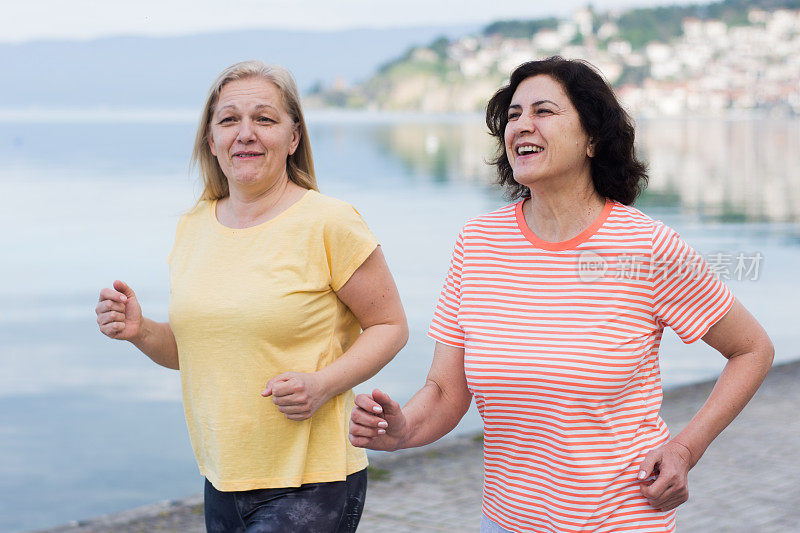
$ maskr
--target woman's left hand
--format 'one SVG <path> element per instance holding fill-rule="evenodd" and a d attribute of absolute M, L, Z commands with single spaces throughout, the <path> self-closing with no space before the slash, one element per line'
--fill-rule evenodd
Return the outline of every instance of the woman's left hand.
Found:
<path fill-rule="evenodd" d="M 672 440 L 660 447 L 649 451 L 640 466 L 638 479 L 643 482 L 641 492 L 651 506 L 662 511 L 672 510 L 688 500 L 689 495 L 687 478 L 689 471 L 693 465 L 690 450 L 684 445 Z M 653 474 L 657 475 L 654 481 L 645 481 Z"/>
<path fill-rule="evenodd" d="M 261 394 L 265 397 L 273 396 L 273 402 L 281 413 L 285 414 L 289 420 L 300 421 L 310 418 L 328 399 L 321 381 L 315 373 L 293 372 L 285 372 L 268 380 L 265 390 Z"/>

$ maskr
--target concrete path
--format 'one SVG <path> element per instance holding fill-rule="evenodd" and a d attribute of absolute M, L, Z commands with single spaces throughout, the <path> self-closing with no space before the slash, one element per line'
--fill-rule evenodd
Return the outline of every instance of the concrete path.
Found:
<path fill-rule="evenodd" d="M 741 415 L 714 443 L 690 474 L 690 500 L 680 508 L 678 515 L 680 532 L 781 533 L 800 532 L 800 361 L 775 367 L 756 396 Z M 482 456 L 480 435 L 450 439 L 419 450 L 407 450 L 373 460 L 367 503 L 359 531 L 367 533 L 408 533 L 477 531 L 479 526 L 482 476 Z M 48 533 L 133 532 L 203 532 L 202 500 L 199 496 L 176 502 L 164 502 L 119 514 L 53 529 Z M 662 415 L 674 433 L 679 431 L 691 418 L 707 397 L 714 383 L 701 383 L 666 392 Z"/>

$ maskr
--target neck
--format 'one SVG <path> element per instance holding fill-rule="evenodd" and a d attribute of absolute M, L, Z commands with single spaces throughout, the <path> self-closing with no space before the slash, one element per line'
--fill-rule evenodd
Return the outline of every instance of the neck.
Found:
<path fill-rule="evenodd" d="M 540 239 L 550 242 L 562 242 L 570 239 L 580 234 L 594 222 L 600 214 L 605 204 L 605 198 L 598 194 L 593 185 L 590 178 L 576 182 L 564 183 L 560 186 L 551 184 L 531 187 L 532 197 L 523 204 L 523 211 L 528 226 Z"/>
<path fill-rule="evenodd" d="M 229 186 L 229 196 L 218 201 L 217 206 L 217 216 L 220 222 L 231 227 L 244 228 L 259 224 L 276 216 L 299 199 L 306 190 L 289 180 L 285 172 L 281 179 L 277 180 L 266 189 L 258 191 Z"/>

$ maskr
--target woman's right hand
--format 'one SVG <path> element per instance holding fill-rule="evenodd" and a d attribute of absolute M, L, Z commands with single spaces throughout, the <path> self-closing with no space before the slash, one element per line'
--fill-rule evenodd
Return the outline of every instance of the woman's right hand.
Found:
<path fill-rule="evenodd" d="M 376 388 L 372 394 L 360 394 L 356 397 L 349 428 L 349 439 L 354 446 L 376 450 L 389 451 L 394 451 L 403 447 L 403 443 L 406 439 L 407 421 L 399 404 L 391 399 L 388 395 Z"/>
<path fill-rule="evenodd" d="M 101 332 L 112 339 L 123 340 L 134 340 L 141 333 L 143 320 L 141 308 L 133 290 L 124 282 L 118 280 L 113 283 L 113 289 L 105 288 L 100 291 L 99 302 L 96 308 L 97 322 Z"/>

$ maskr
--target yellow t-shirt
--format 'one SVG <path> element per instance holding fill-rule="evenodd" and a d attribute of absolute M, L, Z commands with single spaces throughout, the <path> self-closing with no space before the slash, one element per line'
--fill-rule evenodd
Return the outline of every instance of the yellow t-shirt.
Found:
<path fill-rule="evenodd" d="M 350 205 L 312 190 L 275 218 L 253 227 L 242 229 L 225 228 L 215 217 L 215 202 L 202 201 L 179 221 L 174 247 L 169 257 L 171 289 L 169 320 L 177 342 L 186 419 L 193 448 L 202 474 L 220 491 L 297 486 L 306 483 L 342 480 L 367 466 L 365 451 L 352 446 L 347 439 L 349 416 L 355 399 L 352 390 L 327 401 L 308 421 L 289 421 L 269 399 L 260 395 L 269 379 L 285 371 L 313 372 L 331 363 L 350 347 L 360 333 L 359 322 L 335 294 L 377 246 L 377 242 L 358 213 Z"/>

